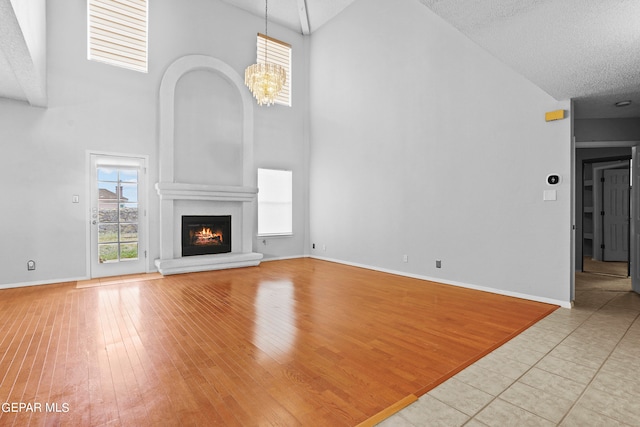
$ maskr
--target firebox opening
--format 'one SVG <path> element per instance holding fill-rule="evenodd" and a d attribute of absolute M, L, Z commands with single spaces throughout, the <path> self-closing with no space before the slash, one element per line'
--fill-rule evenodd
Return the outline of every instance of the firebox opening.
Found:
<path fill-rule="evenodd" d="M 182 216 L 182 256 L 205 255 L 231 252 L 231 215 L 224 215 L 222 216 Z"/>

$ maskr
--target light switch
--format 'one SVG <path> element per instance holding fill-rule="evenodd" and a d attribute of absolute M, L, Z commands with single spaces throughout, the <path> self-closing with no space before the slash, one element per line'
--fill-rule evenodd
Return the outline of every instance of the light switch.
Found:
<path fill-rule="evenodd" d="M 557 199 L 557 190 L 544 190 L 543 196 L 543 200 L 546 201 L 556 201 Z"/>
<path fill-rule="evenodd" d="M 72 203 L 79 203 L 79 195 L 73 195 L 72 198 Z"/>

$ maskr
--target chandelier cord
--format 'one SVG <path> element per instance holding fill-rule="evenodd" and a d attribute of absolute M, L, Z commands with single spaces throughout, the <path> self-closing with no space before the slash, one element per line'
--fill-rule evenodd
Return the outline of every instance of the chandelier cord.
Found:
<path fill-rule="evenodd" d="M 266 65 L 267 61 L 267 57 L 268 41 L 268 0 L 265 0 L 265 47 L 264 62 Z"/>

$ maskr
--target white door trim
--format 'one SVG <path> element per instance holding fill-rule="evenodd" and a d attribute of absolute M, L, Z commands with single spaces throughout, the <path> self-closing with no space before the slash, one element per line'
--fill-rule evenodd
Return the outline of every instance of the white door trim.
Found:
<path fill-rule="evenodd" d="M 86 150 L 85 155 L 85 164 L 86 168 L 85 177 L 85 198 L 86 202 L 85 219 L 85 254 L 86 258 L 85 267 L 85 274 L 87 278 L 91 278 L 92 265 L 91 250 L 91 223 L 92 219 L 91 212 L 91 202 L 92 190 L 91 186 L 92 162 L 92 156 L 119 157 L 133 159 L 143 159 L 147 171 L 143 188 L 140 189 L 140 193 L 145 199 L 145 205 L 146 213 L 140 221 L 143 225 L 146 231 L 141 240 L 144 245 L 144 250 L 147 251 L 147 256 L 144 262 L 144 273 L 150 273 L 149 264 L 149 243 L 150 239 L 149 218 L 148 210 L 149 204 L 149 181 L 148 179 L 149 155 L 102 151 L 98 150 Z"/>
<path fill-rule="evenodd" d="M 576 150 L 580 148 L 601 148 L 636 147 L 640 146 L 640 141 L 636 140 L 602 141 L 576 141 L 574 136 L 572 136 L 571 162 L 572 168 L 571 179 L 572 219 L 573 223 L 572 232 L 572 242 L 570 252 L 570 257 L 571 273 L 570 277 L 571 301 L 575 301 L 575 287 L 576 247 L 577 241 L 575 236 L 576 214 L 582 215 L 582 208 L 576 209 L 575 203 L 576 198 L 575 194 L 578 189 L 575 188 L 576 182 L 575 162 L 576 160 Z M 629 248 L 631 260 L 634 259 L 635 246 L 634 233 L 630 230 L 631 239 Z M 633 187 L 630 197 L 630 203 L 634 203 L 634 200 L 640 198 L 640 188 Z M 580 244 L 582 244 L 582 238 L 580 235 Z M 640 292 L 640 284 L 637 292 Z"/>

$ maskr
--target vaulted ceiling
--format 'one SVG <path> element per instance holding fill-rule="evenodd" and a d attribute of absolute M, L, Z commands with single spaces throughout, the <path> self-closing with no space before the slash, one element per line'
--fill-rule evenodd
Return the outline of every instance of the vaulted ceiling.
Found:
<path fill-rule="evenodd" d="M 559 100 L 574 98 L 577 118 L 640 117 L 640 2 L 632 0 L 496 0 L 404 0 L 418 1 L 507 65 Z M 0 25 L 0 96 L 24 100 L 36 105 L 43 100 L 37 84 L 37 69 L 33 67 L 31 58 L 25 56 L 25 35 L 18 31 L 5 30 Z M 302 34 L 311 34 L 352 4 L 356 0 L 271 0 L 268 5 L 269 22 L 279 24 Z M 256 0 L 222 0 L 259 17 L 264 17 L 266 3 Z M 12 0 L 0 0 L 0 14 L 6 15 Z M 621 109 L 614 106 L 615 101 L 632 100 L 632 105 Z"/>
<path fill-rule="evenodd" d="M 46 85 L 46 11 L 45 0 L 0 0 L 0 97 L 15 99 L 25 101 L 34 106 L 46 106 L 47 102 Z"/>
<path fill-rule="evenodd" d="M 419 0 L 424 4 L 472 40 L 557 99 L 575 99 L 576 117 L 585 118 L 612 117 L 640 117 L 640 27 L 640 2 L 627 0 L 493 0 L 487 1 L 465 0 Z M 617 108 L 613 104 L 624 100 L 634 101 L 629 107 Z"/>
<path fill-rule="evenodd" d="M 558 100 L 575 99 L 576 118 L 640 117 L 640 1 L 626 0 L 414 0 L 420 2 L 476 43 Z M 304 34 L 313 33 L 356 0 L 270 0 L 269 5 L 269 20 Z M 248 0 L 222 0 L 256 15 L 264 17 L 264 1 Z M 622 100 L 633 100 L 632 105 L 619 109 L 613 105 Z"/>
<path fill-rule="evenodd" d="M 269 23 L 273 22 L 279 24 L 302 34 L 309 34 L 321 27 L 356 0 L 272 0 L 268 2 L 268 13 Z M 257 16 L 264 18 L 266 5 L 264 0 L 221 0 L 227 3 L 249 12 Z"/>

